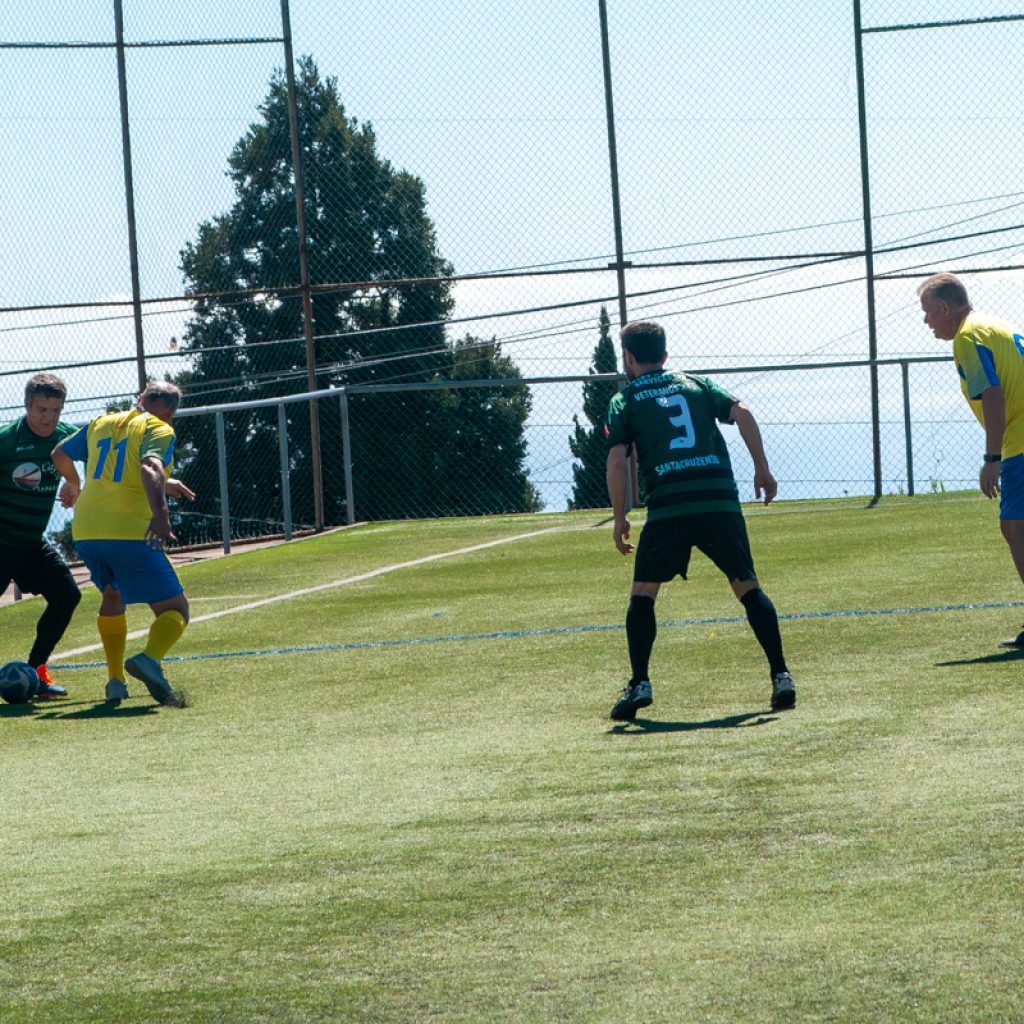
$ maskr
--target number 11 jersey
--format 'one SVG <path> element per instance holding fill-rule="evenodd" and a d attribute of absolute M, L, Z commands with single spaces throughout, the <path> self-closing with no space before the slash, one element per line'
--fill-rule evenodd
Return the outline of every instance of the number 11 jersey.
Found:
<path fill-rule="evenodd" d="M 171 473 L 175 435 L 171 425 L 137 407 L 128 411 L 100 416 L 62 444 L 63 451 L 76 461 L 86 463 L 84 486 L 75 508 L 72 530 L 74 540 L 143 540 L 152 512 L 142 483 L 141 464 L 146 457 L 155 456 L 163 462 L 165 479 Z"/>
<path fill-rule="evenodd" d="M 647 499 L 648 521 L 709 512 L 740 512 L 739 497 L 725 440 L 717 423 L 732 423 L 731 410 L 737 399 L 706 377 L 691 374 L 659 371 L 640 376 L 610 400 L 605 431 L 608 449 L 621 445 L 633 446 Z"/>

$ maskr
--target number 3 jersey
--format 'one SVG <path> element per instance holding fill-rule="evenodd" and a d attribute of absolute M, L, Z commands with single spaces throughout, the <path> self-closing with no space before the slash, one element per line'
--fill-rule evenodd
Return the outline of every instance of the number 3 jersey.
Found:
<path fill-rule="evenodd" d="M 618 445 L 633 446 L 647 499 L 648 521 L 701 513 L 740 510 L 739 498 L 726 443 L 717 422 L 732 423 L 731 410 L 737 399 L 707 378 L 692 374 L 657 371 L 637 378 L 610 400 L 605 431 L 609 450 Z"/>
<path fill-rule="evenodd" d="M 163 462 L 165 479 L 171 473 L 175 435 L 172 426 L 149 413 L 135 407 L 129 411 L 109 414 L 99 417 L 62 444 L 63 451 L 74 460 L 86 464 L 84 486 L 75 508 L 72 530 L 75 540 L 114 539 L 143 540 L 152 512 L 142 483 L 141 464 L 146 457 L 155 456 Z"/>

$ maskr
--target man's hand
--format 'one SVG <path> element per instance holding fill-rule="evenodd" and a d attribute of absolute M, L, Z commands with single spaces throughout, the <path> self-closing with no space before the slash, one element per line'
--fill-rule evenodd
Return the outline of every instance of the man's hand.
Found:
<path fill-rule="evenodd" d="M 754 485 L 755 497 L 761 501 L 763 491 L 763 502 L 766 506 L 777 496 L 778 484 L 766 463 L 755 468 Z"/>
<path fill-rule="evenodd" d="M 987 462 L 983 464 L 979 476 L 980 488 L 983 494 L 990 499 L 997 497 L 1000 491 L 1000 462 Z"/>
<path fill-rule="evenodd" d="M 755 469 L 754 482 L 755 496 L 759 501 L 764 494 L 763 503 L 766 505 L 774 499 L 777 493 L 777 483 L 769 469 L 759 428 L 753 415 L 743 402 L 737 401 L 731 406 L 730 415 L 736 425 L 752 459 Z"/>
<path fill-rule="evenodd" d="M 66 479 L 59 490 L 59 499 L 62 507 L 69 509 L 75 505 L 80 493 L 80 484 Z"/>
<path fill-rule="evenodd" d="M 149 546 L 158 550 L 164 548 L 167 543 L 177 540 L 170 523 L 169 516 L 165 515 L 154 515 L 150 520 L 145 533 L 145 539 Z"/>
<path fill-rule="evenodd" d="M 174 478 L 168 478 L 165 482 L 165 492 L 169 497 L 178 498 L 183 498 L 189 501 L 195 501 L 196 495 L 188 486 L 178 479 Z"/>
<path fill-rule="evenodd" d="M 615 517 L 613 532 L 613 538 L 616 546 L 621 554 L 626 555 L 634 551 L 634 546 L 627 541 L 630 535 L 630 523 L 627 517 Z"/>

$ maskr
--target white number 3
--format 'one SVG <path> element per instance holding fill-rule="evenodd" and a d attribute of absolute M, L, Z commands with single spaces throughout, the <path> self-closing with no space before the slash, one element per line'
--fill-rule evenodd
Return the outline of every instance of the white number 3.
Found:
<path fill-rule="evenodd" d="M 694 447 L 696 443 L 695 431 L 690 411 L 685 398 L 681 395 L 674 395 L 667 397 L 661 397 L 657 399 L 659 405 L 666 409 L 673 409 L 677 410 L 676 414 L 670 415 L 669 422 L 675 427 L 682 428 L 682 432 L 679 436 L 673 437 L 670 443 L 670 449 L 688 449 Z"/>

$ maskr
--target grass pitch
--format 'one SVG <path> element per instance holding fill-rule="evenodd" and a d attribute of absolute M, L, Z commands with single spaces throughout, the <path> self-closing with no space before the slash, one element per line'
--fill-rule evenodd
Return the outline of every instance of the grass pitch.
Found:
<path fill-rule="evenodd" d="M 1024 1020 L 1021 661 L 996 643 L 1020 628 L 1024 608 L 913 609 L 1017 601 L 1022 594 L 988 501 L 945 497 L 775 506 L 747 518 L 761 579 L 781 614 L 906 610 L 897 614 L 794 618 L 781 624 L 800 699 L 795 712 L 770 713 L 767 667 L 728 587 L 708 561 L 696 555 L 689 582 L 666 586 L 656 608 L 662 624 L 652 664 L 655 704 L 628 728 L 606 717 L 628 673 L 623 622 L 630 571 L 597 514 L 374 525 L 184 569 L 194 617 L 540 528 L 557 531 L 191 625 L 165 669 L 193 697 L 190 709 L 156 709 L 139 685 L 117 710 L 103 706 L 103 668 L 56 669 L 72 698 L 25 708 L 0 705 L 0 849 L 0 1020 L 26 1022 L 388 1022 L 899 1022 L 1005 1022 Z M 0 610 L 0 658 L 24 657 L 39 604 L 32 600 Z M 86 595 L 63 647 L 94 643 L 95 595 Z M 130 628 L 148 625 L 148 611 L 130 610 Z"/>

